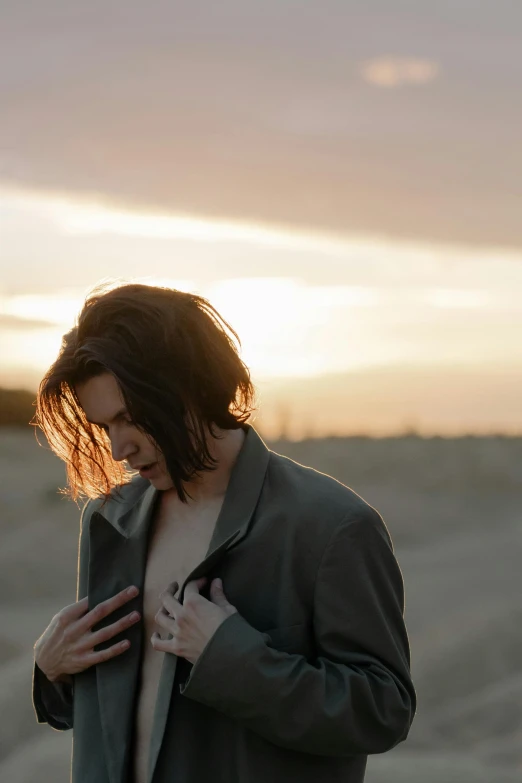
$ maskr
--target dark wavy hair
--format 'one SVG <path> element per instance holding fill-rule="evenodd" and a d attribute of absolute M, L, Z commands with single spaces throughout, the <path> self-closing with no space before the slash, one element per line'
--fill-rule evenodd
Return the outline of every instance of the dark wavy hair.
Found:
<path fill-rule="evenodd" d="M 136 426 L 151 437 L 162 453 L 179 498 L 185 503 L 190 496 L 183 485 L 201 472 L 215 469 L 216 463 L 209 452 L 205 427 L 216 437 L 214 426 L 224 430 L 239 429 L 253 412 L 254 392 L 249 371 L 238 353 L 239 337 L 208 301 L 197 295 L 168 288 L 126 283 L 113 288 L 103 284 L 89 293 L 73 329 L 63 336 L 59 355 L 40 383 L 33 423 L 43 431 L 53 452 L 66 462 L 68 487 L 61 491 L 77 501 L 80 496 L 96 497 L 110 494 L 113 489 L 130 481 L 133 475 L 112 457 L 108 435 L 99 427 L 88 422 L 76 393 L 75 386 L 103 373 L 112 373 L 118 383 L 129 414 Z"/>

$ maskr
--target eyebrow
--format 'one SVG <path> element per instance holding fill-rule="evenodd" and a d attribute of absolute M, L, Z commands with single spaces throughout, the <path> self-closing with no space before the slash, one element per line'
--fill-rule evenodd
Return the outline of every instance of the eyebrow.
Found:
<path fill-rule="evenodd" d="M 127 408 L 123 407 L 108 421 L 109 424 L 115 421 L 123 416 L 128 414 Z M 90 423 L 99 426 L 104 426 L 105 422 L 100 423 L 100 422 L 93 421 L 89 419 L 86 420 Z"/>

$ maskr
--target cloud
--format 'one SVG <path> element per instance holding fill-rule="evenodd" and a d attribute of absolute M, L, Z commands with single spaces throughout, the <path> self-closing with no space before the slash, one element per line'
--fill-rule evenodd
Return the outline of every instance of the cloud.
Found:
<path fill-rule="evenodd" d="M 360 72 L 364 80 L 373 85 L 385 88 L 393 88 L 408 84 L 417 85 L 425 84 L 434 80 L 439 76 L 440 67 L 436 62 L 423 59 L 392 57 L 382 57 L 362 62 L 360 68 Z"/>
<path fill-rule="evenodd" d="M 472 30 L 469 24 L 469 3 L 388 3 L 383 0 L 361 4 L 328 0 L 320 5 L 269 0 L 260 4 L 230 0 L 215 4 L 185 3 L 181 15 L 177 4 L 114 0 L 108 15 L 100 3 L 90 4 L 85 14 L 71 13 L 67 0 L 52 0 L 50 4 L 10 4 L 20 10 L 6 15 L 0 58 L 0 151 L 0 176 L 7 185 L 75 193 L 87 197 L 99 195 L 130 206 L 218 219 L 348 233 L 352 232 L 499 246 L 522 245 L 518 174 L 522 161 L 520 84 L 519 4 L 475 4 Z"/>
<path fill-rule="evenodd" d="M 33 319 L 0 313 L 0 330 L 13 330 L 22 331 L 46 328 L 54 328 L 54 323 L 44 320 Z"/>

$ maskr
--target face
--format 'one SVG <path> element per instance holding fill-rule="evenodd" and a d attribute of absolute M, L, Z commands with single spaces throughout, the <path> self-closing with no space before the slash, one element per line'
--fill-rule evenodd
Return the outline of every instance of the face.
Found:
<path fill-rule="evenodd" d="M 117 382 L 112 374 L 104 373 L 76 386 L 76 391 L 82 408 L 88 420 L 102 427 L 109 435 L 113 459 L 117 461 L 127 461 L 130 468 L 153 467 L 139 472 L 159 490 L 172 489 L 173 483 L 167 470 L 163 456 L 150 437 L 135 426 L 128 413 Z"/>

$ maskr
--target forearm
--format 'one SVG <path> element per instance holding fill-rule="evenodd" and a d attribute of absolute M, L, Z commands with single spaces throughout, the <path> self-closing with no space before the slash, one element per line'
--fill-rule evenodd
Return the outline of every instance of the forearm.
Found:
<path fill-rule="evenodd" d="M 251 626 L 237 613 L 222 624 L 196 663 L 180 693 L 241 721 L 249 728 L 277 745 L 302 752 L 332 756 L 378 753 L 388 750 L 406 737 L 412 718 L 412 704 L 407 686 L 377 661 L 363 654 L 351 655 L 351 663 L 341 664 L 319 657 L 313 666 L 301 655 L 290 655 L 267 646 L 268 637 Z"/>
<path fill-rule="evenodd" d="M 402 576 L 385 526 L 378 514 L 369 508 L 354 516 L 348 515 L 335 530 L 324 552 L 316 578 L 312 618 L 316 655 L 313 659 L 272 649 L 270 636 L 255 629 L 239 614 L 232 615 L 218 628 L 194 666 L 182 693 L 242 721 L 250 728 L 279 745 L 304 752 L 339 756 L 385 752 L 406 738 L 415 712 L 416 699 L 409 668 L 409 645 L 403 616 L 404 604 Z"/>
<path fill-rule="evenodd" d="M 73 681 L 72 675 L 65 673 L 51 671 L 51 670 L 46 668 L 40 661 L 37 655 L 35 655 L 35 665 L 44 676 L 49 682 L 57 685 L 64 684 L 68 685 L 72 685 Z"/>

